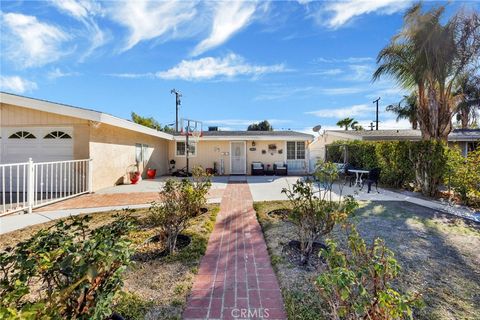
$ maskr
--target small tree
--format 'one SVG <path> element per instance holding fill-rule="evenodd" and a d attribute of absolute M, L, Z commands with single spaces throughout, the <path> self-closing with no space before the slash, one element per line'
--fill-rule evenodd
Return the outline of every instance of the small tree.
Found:
<path fill-rule="evenodd" d="M 306 265 L 313 250 L 314 242 L 318 241 L 320 238 L 330 233 L 336 224 L 345 220 L 356 209 L 358 205 L 351 196 L 341 197 L 337 200 L 332 200 L 331 179 L 329 172 L 330 168 L 328 165 L 326 169 L 321 168 L 318 170 L 323 170 L 325 185 L 328 189 L 324 193 L 316 191 L 312 181 L 304 181 L 300 180 L 293 185 L 292 189 L 288 189 L 284 188 L 281 192 L 286 194 L 292 205 L 292 209 L 289 218 L 295 226 L 300 246 L 300 262 Z"/>
<path fill-rule="evenodd" d="M 258 123 L 254 123 L 248 126 L 247 131 L 273 131 L 273 127 L 271 125 L 268 121 L 269 120 L 265 120 Z"/>
<path fill-rule="evenodd" d="M 201 213 L 201 209 L 206 203 L 206 196 L 211 185 L 210 179 L 208 175 L 204 174 L 204 170 L 200 168 L 193 168 L 193 182 L 188 179 L 184 179 L 180 181 L 168 179 L 160 193 L 160 200 L 152 203 L 148 219 L 152 225 L 159 227 L 166 240 L 166 246 L 169 253 L 173 253 L 175 251 L 178 235 L 188 227 L 191 219 L 197 216 Z"/>
<path fill-rule="evenodd" d="M 412 307 L 420 305 L 419 294 L 402 294 L 394 290 L 391 285 L 392 281 L 397 277 L 401 269 L 394 257 L 393 252 L 386 247 L 384 241 L 377 238 L 369 247 L 361 237 L 354 226 L 345 226 L 348 231 L 348 252 L 341 252 L 334 241 L 328 240 L 328 249 L 321 250 L 321 256 L 326 258 L 327 270 L 318 277 L 316 283 L 321 296 L 327 305 L 330 319 L 355 320 L 365 319 L 378 320 L 412 319 Z"/>
<path fill-rule="evenodd" d="M 132 121 L 138 124 L 154 129 L 158 131 L 162 131 L 170 133 L 174 132 L 173 128 L 171 128 L 167 126 L 163 126 L 156 120 L 152 117 L 147 117 L 141 116 L 138 114 L 132 111 L 131 116 Z"/>

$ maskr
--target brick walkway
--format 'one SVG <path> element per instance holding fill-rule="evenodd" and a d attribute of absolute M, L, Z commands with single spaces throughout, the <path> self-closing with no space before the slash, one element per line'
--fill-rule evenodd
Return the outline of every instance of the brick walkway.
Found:
<path fill-rule="evenodd" d="M 184 319 L 286 319 L 281 292 L 276 277 L 272 268 L 261 228 L 256 218 L 251 194 L 247 183 L 234 183 L 230 182 L 224 192 L 221 203 L 221 209 L 216 222 L 215 228 L 210 237 L 206 253 L 203 258 L 183 315 Z"/>

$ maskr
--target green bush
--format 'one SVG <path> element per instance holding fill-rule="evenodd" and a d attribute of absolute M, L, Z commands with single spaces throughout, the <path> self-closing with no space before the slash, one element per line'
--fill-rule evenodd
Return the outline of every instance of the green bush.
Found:
<path fill-rule="evenodd" d="M 193 181 L 186 179 L 179 181 L 171 179 L 167 180 L 163 188 L 160 192 L 160 200 L 152 203 L 147 220 L 154 226 L 158 227 L 163 235 L 166 239 L 166 246 L 169 253 L 173 253 L 175 251 L 178 235 L 188 227 L 191 220 L 200 214 L 202 208 L 206 203 L 206 196 L 211 185 L 210 179 L 208 175 L 202 173 L 204 169 L 194 169 Z"/>
<path fill-rule="evenodd" d="M 474 151 L 469 153 L 467 157 L 463 157 L 459 149 L 449 149 L 448 155 L 447 170 L 448 173 L 445 178 L 445 182 L 449 187 L 453 188 L 454 192 L 458 195 L 464 204 L 479 208 L 480 206 L 480 148 L 478 148 Z"/>
<path fill-rule="evenodd" d="M 365 169 L 371 169 L 376 167 L 381 168 L 380 183 L 386 186 L 398 188 L 403 187 L 407 187 L 412 184 L 425 195 L 431 196 L 435 195 L 439 184 L 444 176 L 447 159 L 446 152 L 447 149 L 444 143 L 433 141 L 420 141 L 416 142 L 406 141 L 338 141 L 333 144 L 328 146 L 327 158 L 334 157 L 338 157 L 339 152 L 346 152 L 347 156 L 347 162 L 355 167 Z"/>
<path fill-rule="evenodd" d="M 0 253 L 0 301 L 0 319 L 104 319 L 111 314 L 111 306 L 114 296 L 123 284 L 122 274 L 129 263 L 133 250 L 127 236 L 132 227 L 132 220 L 127 215 L 119 217 L 112 223 L 92 230 L 88 228 L 89 216 L 75 217 L 60 221 L 50 228 L 40 230 L 28 240 L 20 243 L 11 250 Z"/>
<path fill-rule="evenodd" d="M 394 258 L 394 254 L 385 245 L 383 240 L 377 238 L 369 247 L 361 237 L 354 226 L 346 226 L 348 233 L 348 252 L 342 252 L 332 240 L 328 240 L 328 250 L 322 250 L 321 254 L 326 260 L 327 270 L 320 275 L 316 281 L 320 294 L 328 309 L 328 318 L 333 319 L 351 320 L 364 319 L 378 320 L 401 319 L 412 319 L 412 307 L 420 305 L 419 294 L 402 294 L 394 290 L 391 285 L 392 281 L 397 277 L 400 271 L 400 267 Z"/>
<path fill-rule="evenodd" d="M 149 309 L 153 307 L 154 303 L 149 301 L 145 301 L 135 294 L 126 292 L 120 292 L 117 296 L 115 305 L 113 308 L 116 313 L 121 315 L 125 320 L 141 320 L 145 319 L 145 316 Z"/>
<path fill-rule="evenodd" d="M 284 188 L 281 192 L 286 194 L 292 205 L 292 209 L 289 218 L 295 226 L 296 231 L 300 245 L 300 262 L 306 265 L 313 250 L 313 243 L 331 232 L 333 228 L 337 223 L 345 221 L 348 216 L 351 215 L 358 205 L 351 196 L 347 196 L 340 200 L 333 200 L 331 190 L 320 193 L 314 189 L 313 182 L 300 180 L 293 185 L 292 189 L 288 189 Z M 323 170 L 324 174 L 330 170 Z"/>

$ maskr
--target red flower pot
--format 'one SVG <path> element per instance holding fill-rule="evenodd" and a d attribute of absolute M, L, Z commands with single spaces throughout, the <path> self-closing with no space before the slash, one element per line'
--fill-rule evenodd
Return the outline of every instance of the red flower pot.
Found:
<path fill-rule="evenodd" d="M 130 178 L 131 184 L 135 184 L 139 181 L 140 177 L 140 173 L 138 172 L 133 172 L 130 174 Z"/>
<path fill-rule="evenodd" d="M 156 169 L 150 169 L 150 167 L 147 171 L 147 178 L 150 179 L 154 179 L 156 176 Z"/>

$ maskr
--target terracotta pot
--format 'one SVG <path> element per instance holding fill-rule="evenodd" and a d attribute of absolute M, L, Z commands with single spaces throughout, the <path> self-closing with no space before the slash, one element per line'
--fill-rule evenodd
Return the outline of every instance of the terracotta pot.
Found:
<path fill-rule="evenodd" d="M 130 178 L 131 184 L 135 184 L 139 181 L 140 177 L 140 173 L 138 172 L 134 172 L 130 174 Z"/>
<path fill-rule="evenodd" d="M 147 171 L 147 178 L 150 179 L 154 179 L 156 176 L 156 169 L 150 169 L 150 167 Z"/>

